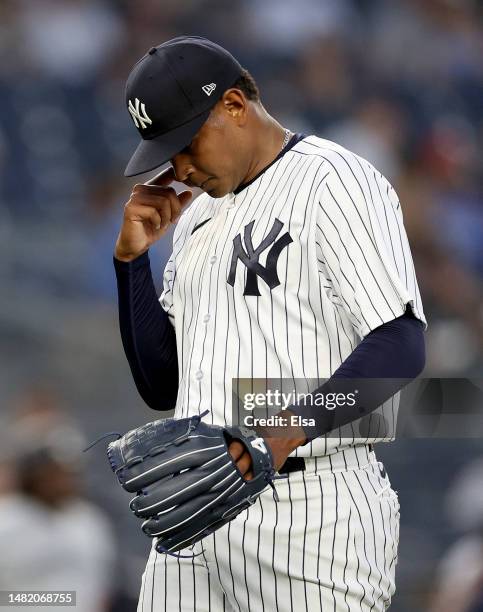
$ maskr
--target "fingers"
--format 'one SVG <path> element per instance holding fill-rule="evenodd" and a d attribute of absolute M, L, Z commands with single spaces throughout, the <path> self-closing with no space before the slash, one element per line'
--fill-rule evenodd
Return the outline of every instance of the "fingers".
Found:
<path fill-rule="evenodd" d="M 125 216 L 127 221 L 137 221 L 150 222 L 155 230 L 159 230 L 166 222 L 166 216 L 163 220 L 163 217 L 157 209 L 153 207 L 138 205 L 131 205 L 130 208 L 126 207 L 126 211 Z"/>
<path fill-rule="evenodd" d="M 246 451 L 245 451 L 236 462 L 238 468 L 243 477 L 247 480 L 251 479 L 253 476 L 251 469 L 252 465 L 251 455 Z"/>
<path fill-rule="evenodd" d="M 184 190 L 178 194 L 178 198 L 180 202 L 182 209 L 190 201 L 192 196 L 192 192 L 189 190 Z"/>
<path fill-rule="evenodd" d="M 241 442 L 237 440 L 233 440 L 230 444 L 228 449 L 234 461 L 237 462 L 240 458 L 246 451 L 245 447 Z"/>
<path fill-rule="evenodd" d="M 247 480 L 251 480 L 253 477 L 253 473 L 251 469 L 252 465 L 251 457 L 249 453 L 241 442 L 237 440 L 233 440 L 230 444 L 228 449 L 239 470 L 243 477 Z"/>
<path fill-rule="evenodd" d="M 163 187 L 156 185 L 146 185 L 138 184 L 134 186 L 132 194 L 127 207 L 127 213 L 132 214 L 134 207 L 138 211 L 137 207 L 142 206 L 148 207 L 156 210 L 160 218 L 160 227 L 166 229 L 170 223 L 176 222 L 180 216 L 184 208 L 190 200 L 192 195 L 192 191 L 186 190 L 177 195 L 173 188 L 169 187 Z"/>
<path fill-rule="evenodd" d="M 173 200 L 177 200 L 182 207 L 186 205 L 192 196 L 192 190 L 184 190 L 178 194 L 176 192 L 174 188 L 167 186 L 136 184 L 133 188 L 132 195 L 141 201 L 142 200 L 148 199 L 153 202 L 160 201 L 164 198 L 172 198 Z"/>
<path fill-rule="evenodd" d="M 155 176 L 145 183 L 145 185 L 151 185 L 166 186 L 175 180 L 175 176 L 174 167 L 170 165 L 170 167 L 164 170 Z"/>
<path fill-rule="evenodd" d="M 145 183 L 143 184 L 136 184 L 133 191 L 145 193 L 162 193 L 173 181 L 177 180 L 174 168 L 175 167 L 171 166 L 166 169 Z M 185 200 L 184 205 L 191 198 L 192 192 L 188 190 L 180 193 L 187 194 L 183 196 Z"/>

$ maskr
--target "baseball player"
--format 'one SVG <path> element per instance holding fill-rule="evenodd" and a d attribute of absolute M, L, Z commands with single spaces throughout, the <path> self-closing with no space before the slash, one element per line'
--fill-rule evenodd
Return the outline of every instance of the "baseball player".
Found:
<path fill-rule="evenodd" d="M 392 186 L 370 163 L 336 144 L 314 135 L 294 134 L 279 124 L 263 107 L 255 81 L 226 50 L 201 37 L 179 37 L 151 49 L 133 68 L 126 87 L 127 108 L 142 139 L 124 174 L 134 176 L 171 162 L 170 167 L 146 184 L 136 184 L 125 208 L 114 259 L 118 282 L 121 335 L 136 385 L 143 398 L 155 410 L 175 409 L 175 419 L 205 412 L 204 421 L 223 425 L 233 420 L 232 393 L 239 380 L 277 380 L 299 389 L 301 381 L 313 391 L 326 391 L 343 379 L 412 379 L 424 368 L 424 314 L 398 198 Z M 302 407 L 292 401 L 287 414 L 315 416 L 315 425 L 295 420 L 284 436 L 265 434 L 278 472 L 287 477 L 276 481 L 277 502 L 268 490 L 249 509 L 181 556 L 161 554 L 153 547 L 142 580 L 138 611 L 261 611 L 370 610 L 376 612 L 388 609 L 395 587 L 400 505 L 383 467 L 374 454 L 373 444 L 394 439 L 398 388 L 396 384 L 385 394 L 365 395 L 364 403 Z M 171 256 L 164 271 L 164 288 L 159 299 L 152 280 L 148 249 L 176 222 Z M 250 457 L 241 443 L 234 440 L 228 449 L 245 479 L 251 478 Z M 190 189 L 177 193 L 170 184 L 175 180 L 204 191 L 189 207 Z"/>

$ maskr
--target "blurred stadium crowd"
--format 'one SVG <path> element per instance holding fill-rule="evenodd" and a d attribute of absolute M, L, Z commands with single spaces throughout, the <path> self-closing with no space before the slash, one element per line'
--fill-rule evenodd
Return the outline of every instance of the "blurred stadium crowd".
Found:
<path fill-rule="evenodd" d="M 151 46 L 181 34 L 203 35 L 227 47 L 256 78 L 267 110 L 293 131 L 312 133 L 340 142 L 369 160 L 392 181 L 400 196 L 428 321 L 426 376 L 481 377 L 483 362 L 483 8 L 477 0 L 236 0 L 2 0 L 0 9 L 0 277 L 3 298 L 0 304 L 2 425 L 0 439 L 0 517 L 9 516 L 21 495 L 26 514 L 4 522 L 14 530 L 25 520 L 49 525 L 54 563 L 49 567 L 61 588 L 70 581 L 58 569 L 77 558 L 79 583 L 93 598 L 84 608 L 90 612 L 133 609 L 146 547 L 98 449 L 79 461 L 79 440 L 115 428 L 125 429 L 159 416 L 148 410 L 135 392 L 118 337 L 112 251 L 131 182 L 121 175 L 138 137 L 124 106 L 124 81 L 132 65 Z M 483 443 L 476 439 L 455 441 L 400 441 L 380 450 L 401 498 L 402 517 L 399 591 L 392 609 L 397 611 L 472 612 L 483 609 L 483 496 L 481 492 Z M 36 541 L 39 557 L 27 550 L 27 541 L 11 542 L 0 518 L 0 589 L 9 589 L 7 577 L 27 560 L 40 564 L 46 542 Z M 58 474 L 56 490 L 65 502 L 54 508 L 24 478 L 32 469 Z M 168 239 L 153 249 L 152 260 L 158 286 L 170 247 Z M 69 525 L 85 524 L 92 545 L 86 547 Z M 109 567 L 94 578 L 80 567 L 83 559 L 86 567 Z M 65 516 L 57 525 L 47 519 L 45 508 Z M 21 548 L 18 557 L 6 558 L 4 546 Z M 57 441 L 77 437 L 66 454 Z M 463 580 L 459 572 L 470 564 L 473 572 Z M 458 507 L 472 501 L 463 519 Z M 65 419 L 65 431 L 52 435 Z M 110 517 L 113 530 L 101 528 Z M 55 547 L 63 538 L 69 545 Z"/>

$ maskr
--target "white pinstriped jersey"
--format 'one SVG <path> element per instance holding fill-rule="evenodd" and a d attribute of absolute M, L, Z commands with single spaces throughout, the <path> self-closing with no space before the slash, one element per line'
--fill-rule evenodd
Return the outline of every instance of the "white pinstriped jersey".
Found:
<path fill-rule="evenodd" d="M 424 314 L 398 197 L 390 184 L 370 163 L 333 142 L 312 135 L 297 143 L 240 192 L 215 199 L 206 194 L 199 196 L 180 218 L 173 238 L 173 252 L 165 270 L 161 302 L 176 330 L 180 380 L 175 416 L 182 417 L 210 409 L 212 422 L 222 424 L 232 421 L 232 378 L 311 380 L 312 390 L 331 375 L 370 331 L 403 314 L 408 303 L 417 317 L 425 322 Z M 360 428 L 357 421 L 341 432 L 333 432 L 295 451 L 298 456 L 321 456 L 358 443 L 389 441 L 394 437 L 398 398 L 394 397 L 374 412 Z"/>

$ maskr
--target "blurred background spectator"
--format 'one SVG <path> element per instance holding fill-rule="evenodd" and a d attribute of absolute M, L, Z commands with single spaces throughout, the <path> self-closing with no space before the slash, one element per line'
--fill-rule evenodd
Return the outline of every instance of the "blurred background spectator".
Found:
<path fill-rule="evenodd" d="M 0 152 L 0 277 L 1 391 L 3 432 L 13 441 L 21 430 L 28 439 L 28 451 L 2 443 L 0 459 L 0 527 L 23 518 L 7 510 L 12 500 L 25 499 L 22 511 L 35 517 L 34 524 L 56 516 L 37 536 L 53 542 L 52 559 L 72 559 L 63 569 L 74 572 L 84 553 L 107 570 L 92 587 L 96 602 L 88 610 L 132 610 L 148 546 L 127 510 L 127 499 L 115 485 L 101 449 L 95 449 L 78 462 L 79 426 L 88 440 L 111 429 L 123 430 L 160 416 L 148 410 L 135 391 L 118 336 L 112 252 L 126 198 L 133 183 L 122 177 L 124 166 L 139 138 L 124 107 L 123 84 L 132 65 L 149 47 L 180 34 L 204 35 L 228 47 L 257 78 L 266 108 L 288 127 L 341 142 L 371 161 L 392 180 L 401 201 L 428 320 L 426 377 L 480 377 L 483 364 L 483 145 L 483 8 L 477 0 L 232 0 L 177 0 L 130 2 L 126 0 L 3 0 L 0 8 Z M 457 472 L 483 455 L 483 445 L 479 439 L 463 440 L 402 440 L 378 449 L 401 499 L 402 527 L 395 612 L 443 612 L 447 586 L 470 563 L 475 573 L 467 578 L 473 596 L 452 605 L 451 611 L 476 612 L 483 582 L 482 539 L 483 505 L 477 506 L 471 528 L 439 511 Z M 60 508 L 39 497 L 33 482 L 56 473 L 51 485 L 65 501 Z M 170 247 L 168 238 L 154 248 L 151 257 L 158 287 Z M 86 551 L 75 539 L 83 521 L 104 532 Z M 104 526 L 108 516 L 123 553 L 117 553 Z M 453 484 L 454 507 L 465 505 L 467 497 Z M 4 584 L 9 559 L 0 553 L 0 581 Z M 53 537 L 67 527 L 71 537 Z M 57 445 L 68 441 L 70 455 Z M 80 472 L 71 471 L 73 456 Z M 472 464 L 481 475 L 481 463 Z"/>
<path fill-rule="evenodd" d="M 102 511 L 86 499 L 82 491 L 83 448 L 86 444 L 84 436 L 75 424 L 67 419 L 64 411 L 51 390 L 39 387 L 30 389 L 18 399 L 17 405 L 2 429 L 1 437 L 4 471 L 10 475 L 0 494 L 0 590 L 56 590 L 75 591 L 77 609 L 81 612 L 105 612 L 112 609 L 114 593 L 115 547 L 111 524 Z M 60 610 L 70 610 L 61 605 Z"/>

